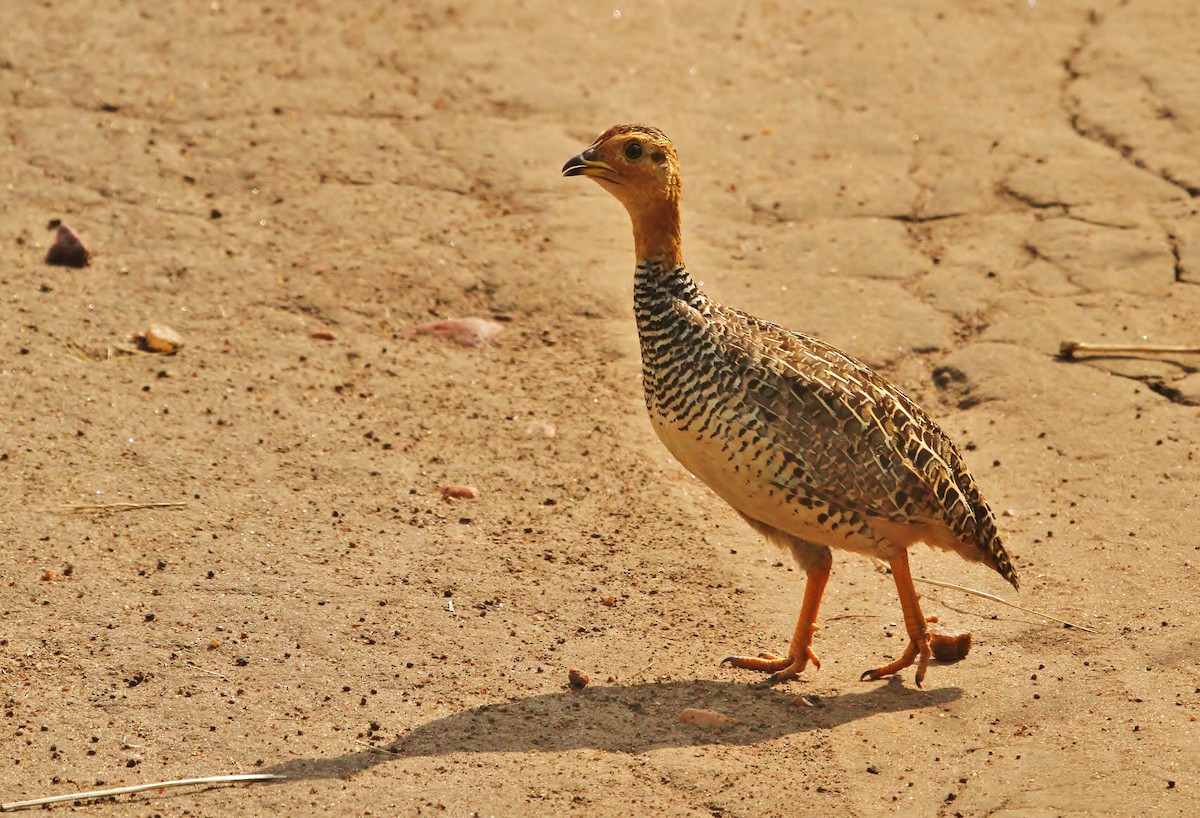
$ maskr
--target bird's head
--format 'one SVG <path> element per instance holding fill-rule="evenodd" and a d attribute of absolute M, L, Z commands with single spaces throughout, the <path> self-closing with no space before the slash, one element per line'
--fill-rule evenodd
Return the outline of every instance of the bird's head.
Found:
<path fill-rule="evenodd" d="M 632 218 L 638 259 L 659 258 L 668 263 L 679 263 L 679 208 L 681 181 L 676 151 L 670 140 L 658 129 L 643 125 L 617 125 L 602 133 L 590 146 L 566 162 L 562 170 L 563 176 L 588 176 L 600 184 L 624 205 Z"/>
<path fill-rule="evenodd" d="M 589 147 L 568 161 L 561 170 L 564 176 L 588 176 L 594 179 L 629 207 L 641 200 L 678 200 L 681 184 L 676 151 L 669 139 L 658 129 L 643 125 L 619 125 L 611 128 L 598 137 Z"/>

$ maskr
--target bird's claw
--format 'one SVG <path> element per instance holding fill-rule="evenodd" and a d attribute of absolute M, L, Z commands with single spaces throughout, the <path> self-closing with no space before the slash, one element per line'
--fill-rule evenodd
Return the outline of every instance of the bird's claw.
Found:
<path fill-rule="evenodd" d="M 877 669 L 870 669 L 863 672 L 859 680 L 861 682 L 875 681 L 883 678 L 886 676 L 896 676 L 898 673 L 879 673 Z M 918 689 L 923 689 L 922 683 L 924 675 L 923 671 L 919 670 L 915 679 L 915 684 Z"/>
<path fill-rule="evenodd" d="M 797 677 L 805 668 L 808 662 L 812 662 L 816 668 L 820 669 L 820 663 L 813 651 L 809 647 L 805 652 L 806 658 L 801 661 L 791 656 L 781 657 L 771 653 L 761 653 L 757 658 L 732 656 L 722 660 L 721 665 L 728 664 L 737 668 L 753 670 L 771 674 L 763 681 L 763 686 L 771 686 Z"/>
<path fill-rule="evenodd" d="M 735 667 L 740 667 L 738 663 L 746 661 L 746 657 L 732 655 L 726 657 L 719 662 L 719 667 L 728 664 Z M 761 652 L 756 658 L 769 661 L 778 661 L 781 657 L 769 652 Z"/>
<path fill-rule="evenodd" d="M 859 681 L 862 682 L 867 682 L 876 681 L 888 677 L 894 678 L 898 677 L 899 673 L 879 674 L 876 669 L 868 669 L 861 674 Z M 920 687 L 920 683 L 918 682 L 918 687 Z"/>

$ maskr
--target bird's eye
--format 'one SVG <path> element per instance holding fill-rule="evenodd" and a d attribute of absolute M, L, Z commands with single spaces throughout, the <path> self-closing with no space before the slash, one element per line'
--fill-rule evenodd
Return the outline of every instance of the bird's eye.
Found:
<path fill-rule="evenodd" d="M 636 141 L 631 141 L 624 147 L 624 154 L 625 158 L 631 161 L 635 161 L 641 158 L 643 154 L 643 148 L 641 143 Z"/>

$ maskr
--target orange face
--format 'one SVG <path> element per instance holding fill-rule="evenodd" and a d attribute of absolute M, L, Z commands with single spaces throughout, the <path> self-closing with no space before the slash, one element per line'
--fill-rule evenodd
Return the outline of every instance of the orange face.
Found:
<path fill-rule="evenodd" d="M 632 212 L 641 211 L 657 202 L 678 201 L 681 186 L 676 153 L 671 141 L 657 128 L 640 125 L 621 125 L 609 129 L 589 147 L 566 163 L 562 170 L 564 176 L 589 176 L 606 188 Z"/>

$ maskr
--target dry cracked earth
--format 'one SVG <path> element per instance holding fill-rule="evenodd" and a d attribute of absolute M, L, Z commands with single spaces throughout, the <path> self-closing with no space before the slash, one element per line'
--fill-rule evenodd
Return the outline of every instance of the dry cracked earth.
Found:
<path fill-rule="evenodd" d="M 186 3 L 9 0 L 0 7 L 0 297 L 0 801 L 215 774 L 283 773 L 281 782 L 154 791 L 53 810 L 119 816 L 337 815 L 1030 816 L 1200 813 L 1199 539 L 1194 518 L 1200 475 L 1200 356 L 1180 352 L 1059 358 L 1060 342 L 1200 344 L 1200 12 L 1193 2 L 643 3 Z M 967 661 L 867 684 L 858 675 L 904 647 L 892 579 L 861 558 L 838 554 L 816 645 L 823 667 L 775 689 L 717 663 L 726 654 L 784 648 L 793 626 L 804 577 L 663 451 L 645 419 L 630 298 L 633 260 L 626 214 L 591 182 L 559 177 L 560 165 L 610 124 L 654 123 L 675 139 L 685 170 L 685 246 L 690 268 L 717 299 L 827 339 L 869 362 L 928 408 L 959 443 L 994 509 L 1023 583 L 1019 597 L 987 570 L 923 548 L 913 554 L 917 574 L 1003 596 L 1028 611 L 947 589 L 923 586 L 925 612 L 975 635 Z M 406 330 L 424 322 L 467 315 L 500 322 L 504 333 L 478 349 Z M 45 264 L 54 219 L 74 229 L 93 255 L 82 270 Z M 154 322 L 175 328 L 187 345 L 170 357 L 134 351 L 131 337 Z M 732 721 L 722 729 L 680 723 L 684 708 L 715 709 Z M 446 484 L 474 485 L 478 499 L 442 500 Z M 585 690 L 567 686 L 570 667 L 590 674 Z"/>

